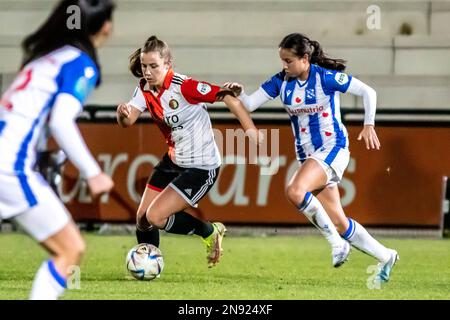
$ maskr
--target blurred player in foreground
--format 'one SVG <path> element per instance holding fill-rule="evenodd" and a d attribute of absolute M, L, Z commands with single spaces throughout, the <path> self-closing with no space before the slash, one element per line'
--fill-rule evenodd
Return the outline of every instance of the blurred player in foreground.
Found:
<path fill-rule="evenodd" d="M 66 0 L 59 2 L 49 17 L 39 29 L 23 40 L 24 57 L 20 72 L 0 101 L 0 219 L 13 219 L 45 248 L 53 256 L 41 265 L 35 277 L 29 299 L 57 299 L 65 290 L 72 267 L 78 265 L 85 250 L 85 244 L 78 229 L 61 201 L 41 175 L 33 170 L 36 157 L 36 143 L 44 133 L 47 124 L 56 141 L 87 180 L 92 196 L 97 196 L 110 190 L 114 185 L 110 177 L 103 173 L 83 141 L 75 121 L 77 114 L 82 111 L 83 105 L 88 95 L 100 82 L 100 69 L 97 58 L 96 49 L 102 45 L 112 32 L 112 15 L 115 5 L 109 0 Z M 77 6 L 81 15 L 79 28 L 68 28 L 69 6 Z"/>

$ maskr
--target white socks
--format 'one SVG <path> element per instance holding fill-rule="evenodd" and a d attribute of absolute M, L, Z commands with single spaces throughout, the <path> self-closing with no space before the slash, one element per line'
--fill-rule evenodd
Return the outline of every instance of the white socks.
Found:
<path fill-rule="evenodd" d="M 299 208 L 300 211 L 319 229 L 322 234 L 328 241 L 333 248 L 340 248 L 344 245 L 344 240 L 342 239 L 328 215 L 318 199 L 309 192 L 307 192 L 303 201 Z"/>
<path fill-rule="evenodd" d="M 40 267 L 36 274 L 33 284 L 29 299 L 32 300 L 55 300 L 64 292 L 66 285 L 66 281 L 64 277 L 59 274 L 55 268 L 54 264 L 52 260 L 46 260 Z"/>
<path fill-rule="evenodd" d="M 386 262 L 391 257 L 389 250 L 381 244 L 369 234 L 365 228 L 353 219 L 348 218 L 349 222 L 349 229 L 341 236 L 347 240 L 355 247 L 365 253 L 377 259 L 381 262 Z"/>
<path fill-rule="evenodd" d="M 310 192 L 307 192 L 304 200 L 299 209 L 320 231 L 325 238 L 326 238 L 333 248 L 338 248 L 342 246 L 343 242 L 342 238 L 350 242 L 356 248 L 382 262 L 388 261 L 391 255 L 388 249 L 371 236 L 364 227 L 354 220 L 349 218 L 349 228 L 341 238 L 334 225 L 323 207 L 317 198 L 313 196 Z"/>

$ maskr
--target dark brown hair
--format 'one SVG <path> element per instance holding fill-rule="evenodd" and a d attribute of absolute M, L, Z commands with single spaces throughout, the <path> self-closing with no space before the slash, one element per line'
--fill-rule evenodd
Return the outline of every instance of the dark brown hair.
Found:
<path fill-rule="evenodd" d="M 291 50 L 298 58 L 303 58 L 306 53 L 309 58 L 309 62 L 331 70 L 344 71 L 346 67 L 346 60 L 340 59 L 334 59 L 330 58 L 324 53 L 322 48 L 318 41 L 311 40 L 304 35 L 299 33 L 292 33 L 283 38 L 279 45 L 279 48 Z"/>
<path fill-rule="evenodd" d="M 25 38 L 22 43 L 22 47 L 24 54 L 21 66 L 22 69 L 26 64 L 55 50 L 65 45 L 71 45 L 76 47 L 87 53 L 99 67 L 97 57 L 96 50 L 91 42 L 89 37 L 97 33 L 106 21 L 111 21 L 115 5 L 112 0 L 62 0 L 56 6 L 48 18 L 36 31 Z M 66 24 L 68 16 L 67 10 L 72 5 L 79 6 L 81 15 L 81 25 L 79 29 L 69 29 Z"/>

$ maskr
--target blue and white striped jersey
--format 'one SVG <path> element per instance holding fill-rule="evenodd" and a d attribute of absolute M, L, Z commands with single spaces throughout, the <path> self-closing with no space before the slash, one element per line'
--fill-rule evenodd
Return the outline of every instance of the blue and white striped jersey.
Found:
<path fill-rule="evenodd" d="M 31 171 L 35 161 L 36 153 L 36 145 L 50 114 L 56 99 L 60 94 L 68 94 L 74 97 L 82 106 L 90 92 L 94 89 L 99 76 L 97 67 L 90 57 L 82 51 L 74 47 L 67 45 L 29 63 L 23 69 L 3 96 L 0 102 L 0 173 L 18 175 L 25 174 Z"/>
<path fill-rule="evenodd" d="M 326 69 L 314 64 L 311 64 L 309 76 L 306 82 L 302 83 L 296 78 L 289 78 L 284 71 L 278 73 L 260 86 L 271 99 L 280 96 L 282 102 L 290 117 L 292 127 L 295 138 L 295 145 L 298 160 L 302 161 L 319 149 L 326 147 L 333 146 L 333 149 L 336 154 L 339 148 L 348 148 L 348 136 L 345 128 L 341 121 L 339 92 L 345 93 L 347 90 L 352 80 L 352 76 L 332 70 Z"/>

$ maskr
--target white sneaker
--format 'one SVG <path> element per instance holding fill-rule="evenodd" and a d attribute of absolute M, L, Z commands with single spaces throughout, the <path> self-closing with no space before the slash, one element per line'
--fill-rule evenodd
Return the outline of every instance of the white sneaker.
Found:
<path fill-rule="evenodd" d="M 388 262 L 379 263 L 378 266 L 379 270 L 378 273 L 375 278 L 374 281 L 380 283 L 384 283 L 389 281 L 391 271 L 397 261 L 400 259 L 398 254 L 396 250 L 389 249 L 391 254 L 391 257 L 386 261 Z"/>
<path fill-rule="evenodd" d="M 337 268 L 341 266 L 344 262 L 348 260 L 348 255 L 349 257 L 351 247 L 349 243 L 349 242 L 344 240 L 342 247 L 338 248 L 334 248 L 332 251 L 332 263 L 335 268 Z"/>

